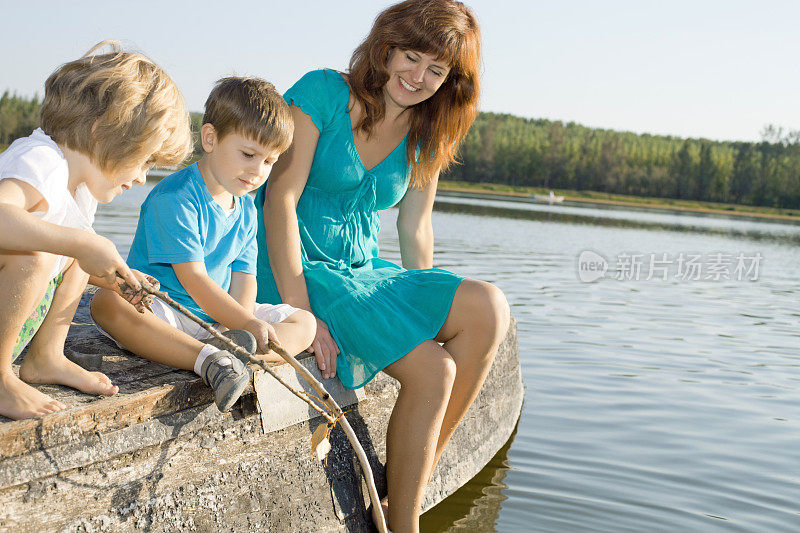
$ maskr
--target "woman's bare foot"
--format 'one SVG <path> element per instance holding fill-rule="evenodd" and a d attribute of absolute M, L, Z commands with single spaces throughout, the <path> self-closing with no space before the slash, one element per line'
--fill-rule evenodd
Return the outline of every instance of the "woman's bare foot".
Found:
<path fill-rule="evenodd" d="M 0 414 L 9 418 L 17 420 L 29 418 L 35 418 L 64 409 L 66 405 L 42 393 L 19 379 L 14 373 L 9 371 L 0 373 Z"/>
<path fill-rule="evenodd" d="M 119 390 L 106 375 L 100 372 L 90 372 L 69 360 L 62 354 L 55 356 L 46 356 L 28 352 L 20 367 L 20 379 L 28 383 L 43 384 L 55 384 L 64 385 L 78 390 L 85 393 L 110 396 L 116 394 Z"/>

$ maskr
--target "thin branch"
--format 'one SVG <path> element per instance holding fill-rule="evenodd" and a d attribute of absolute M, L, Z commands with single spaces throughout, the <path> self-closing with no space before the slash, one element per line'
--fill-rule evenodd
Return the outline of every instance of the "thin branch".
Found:
<path fill-rule="evenodd" d="M 305 402 L 322 415 L 329 423 L 334 424 L 340 419 L 342 427 L 355 452 L 360 463 L 374 509 L 378 510 L 379 520 L 377 525 L 380 533 L 387 533 L 387 529 L 369 460 L 365 452 L 342 410 L 320 382 L 302 365 L 281 347 L 270 340 L 269 347 L 294 368 L 319 396 L 318 397 L 304 391 L 298 391 L 279 377 L 265 362 L 254 357 L 230 339 L 224 336 L 215 328 L 195 315 L 188 309 L 174 300 L 166 293 L 157 289 L 146 281 L 142 281 L 142 291 L 159 298 L 192 320 L 231 349 L 233 354 L 262 368 L 296 396 Z M 317 402 L 322 403 L 329 411 L 323 410 L 311 399 L 312 395 Z"/>

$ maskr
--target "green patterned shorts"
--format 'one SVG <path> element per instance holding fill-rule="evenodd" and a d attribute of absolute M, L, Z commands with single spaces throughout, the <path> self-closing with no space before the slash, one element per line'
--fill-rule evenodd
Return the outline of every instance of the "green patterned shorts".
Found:
<path fill-rule="evenodd" d="M 31 315 L 25 322 L 19 334 L 13 352 L 12 359 L 16 358 L 28 344 L 35 335 L 45 318 L 50 309 L 55 291 L 63 279 L 63 273 L 59 273 L 57 276 L 50 280 L 44 296 Z"/>

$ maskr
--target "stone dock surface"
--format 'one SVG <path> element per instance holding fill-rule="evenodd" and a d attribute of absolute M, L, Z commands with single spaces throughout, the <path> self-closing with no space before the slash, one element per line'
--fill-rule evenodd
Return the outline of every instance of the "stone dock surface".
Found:
<path fill-rule="evenodd" d="M 211 390 L 194 374 L 149 362 L 118 349 L 98 333 L 89 316 L 87 291 L 73 323 L 66 348 L 85 366 L 100 368 L 121 388 L 119 394 L 108 398 L 85 395 L 60 386 L 41 386 L 43 391 L 73 407 L 37 420 L 11 421 L 0 416 L 0 531 L 276 531 L 374 531 L 365 507 L 369 500 L 357 459 L 341 429 L 331 432 L 332 450 L 323 464 L 311 453 L 310 435 L 324 420 L 307 406 L 282 401 L 262 417 L 258 403 L 269 409 L 269 398 L 281 396 L 283 387 L 267 375 L 258 376 L 260 403 L 252 386 L 229 413 L 220 413 L 214 406 Z M 445 451 L 427 491 L 423 506 L 427 510 L 473 477 L 510 438 L 521 411 L 523 392 L 515 325 L 513 321 L 484 387 Z M 380 493 L 385 495 L 385 432 L 399 385 L 382 372 L 357 395 L 343 391 L 337 379 L 323 381 L 311 355 L 299 358 L 332 393 L 345 397 L 347 416 L 370 459 Z M 279 372 L 287 377 L 295 374 L 289 365 L 278 365 Z"/>

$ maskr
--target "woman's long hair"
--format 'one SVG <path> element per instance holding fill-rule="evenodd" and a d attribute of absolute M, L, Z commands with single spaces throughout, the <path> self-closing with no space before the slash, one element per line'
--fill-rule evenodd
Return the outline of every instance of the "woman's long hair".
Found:
<path fill-rule="evenodd" d="M 362 104 L 364 111 L 355 127 L 369 136 L 374 125 L 385 117 L 385 104 L 383 88 L 390 78 L 386 66 L 392 49 L 411 50 L 431 55 L 451 66 L 446 79 L 433 96 L 410 108 L 410 128 L 407 141 L 407 158 L 412 186 L 420 188 L 426 185 L 437 171 L 445 169 L 455 161 L 458 145 L 463 140 L 476 116 L 480 89 L 479 72 L 481 39 L 478 23 L 470 9 L 460 2 L 449 0 L 407 0 L 388 8 L 378 15 L 368 36 L 355 50 L 350 62 L 348 81 L 355 98 Z M 414 156 L 419 143 L 419 156 Z"/>

